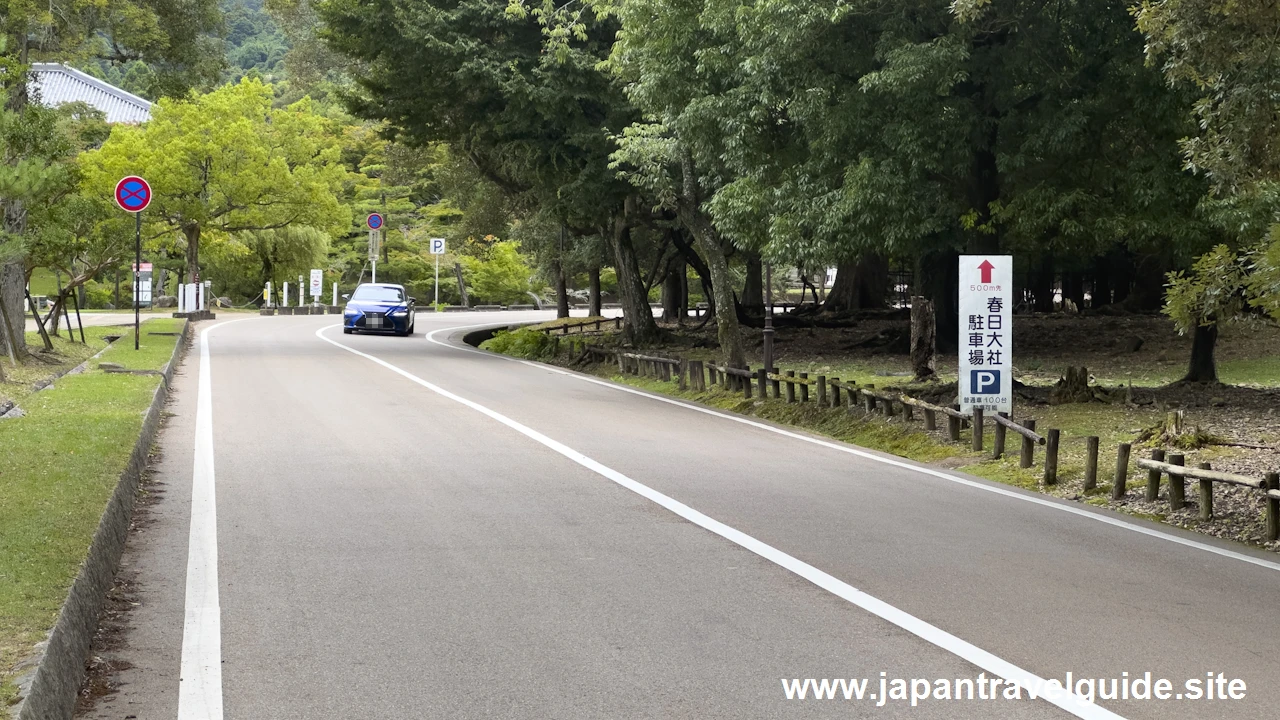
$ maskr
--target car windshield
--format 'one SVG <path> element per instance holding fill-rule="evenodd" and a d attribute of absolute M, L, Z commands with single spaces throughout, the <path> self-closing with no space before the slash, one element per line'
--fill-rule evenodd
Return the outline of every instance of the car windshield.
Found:
<path fill-rule="evenodd" d="M 402 289 L 393 287 L 373 286 L 359 286 L 352 297 L 352 300 L 386 302 L 402 302 L 404 299 L 404 293 Z"/>

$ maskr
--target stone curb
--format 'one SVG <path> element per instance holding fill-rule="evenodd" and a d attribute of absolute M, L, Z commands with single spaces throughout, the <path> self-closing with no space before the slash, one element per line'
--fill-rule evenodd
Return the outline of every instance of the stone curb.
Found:
<path fill-rule="evenodd" d="M 19 679 L 19 690 L 26 697 L 10 710 L 16 720 L 60 720 L 72 717 L 85 673 L 85 664 L 107 593 L 113 582 L 130 529 L 139 482 L 162 417 L 172 377 L 190 335 L 191 324 L 187 321 L 183 327 L 170 360 L 161 373 L 163 380 L 154 394 L 132 454 L 104 511 L 88 552 L 48 639 L 34 660 L 36 668 L 28 677 Z"/>

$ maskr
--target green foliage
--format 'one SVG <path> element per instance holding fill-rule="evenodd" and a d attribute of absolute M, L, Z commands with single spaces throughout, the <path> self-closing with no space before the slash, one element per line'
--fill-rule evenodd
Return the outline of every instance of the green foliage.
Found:
<path fill-rule="evenodd" d="M 240 83 L 182 100 L 162 99 L 153 109 L 153 119 L 143 126 L 116 126 L 104 146 L 81 157 L 85 193 L 109 198 L 116 181 L 128 173 L 148 177 L 156 199 L 144 214 L 150 235 L 171 239 L 170 228 L 182 231 L 189 268 L 197 267 L 200 238 L 209 233 L 215 241 L 238 232 L 305 226 L 328 232 L 348 230 L 351 212 L 339 201 L 347 174 L 341 163 L 340 148 L 330 122 L 316 114 L 306 99 L 284 108 L 273 108 L 271 88 L 257 80 L 244 78 Z"/>
<path fill-rule="evenodd" d="M 545 333 L 531 328 L 521 328 L 513 331 L 501 331 L 495 334 L 493 338 L 481 344 L 482 349 L 501 354 L 530 359 L 538 359 L 551 355 L 554 340 Z"/>
<path fill-rule="evenodd" d="M 27 62 L 49 60 L 92 68 L 97 62 L 120 64 L 138 60 L 146 62 L 151 70 L 143 93 L 149 97 L 180 95 L 192 87 L 209 87 L 220 78 L 224 58 L 218 34 L 222 20 L 217 0 L 190 0 L 186 2 L 165 2 L 158 0 L 72 0 L 62 3 L 43 3 L 30 0 L 0 0 L 0 35 L 6 40 L 0 48 L 0 70 L 19 80 L 7 86 L 11 96 L 24 86 L 20 76 L 25 70 L 22 47 L 28 47 Z"/>
<path fill-rule="evenodd" d="M 1174 322 L 1180 333 L 1186 334 L 1198 326 L 1208 326 L 1234 318 L 1244 307 L 1245 270 L 1239 257 L 1226 245 L 1219 245 L 1198 259 L 1189 272 L 1177 271 L 1169 273 L 1166 300 L 1163 310 Z"/>
<path fill-rule="evenodd" d="M 528 292 L 535 289 L 531 284 L 533 272 L 519 252 L 519 243 L 512 241 L 501 241 L 493 244 L 483 257 L 463 256 L 461 260 L 469 290 L 475 304 L 517 304 L 529 301 Z"/>
<path fill-rule="evenodd" d="M 1280 149 L 1276 119 L 1280 111 L 1280 53 L 1276 53 L 1276 28 L 1280 26 L 1280 5 L 1272 0 L 1143 0 L 1137 12 L 1138 24 L 1147 37 L 1149 59 L 1159 63 L 1170 82 L 1192 88 L 1199 97 L 1193 109 L 1201 131 L 1183 142 L 1188 167 L 1207 174 L 1221 190 L 1238 191 L 1256 182 L 1280 180 Z"/>

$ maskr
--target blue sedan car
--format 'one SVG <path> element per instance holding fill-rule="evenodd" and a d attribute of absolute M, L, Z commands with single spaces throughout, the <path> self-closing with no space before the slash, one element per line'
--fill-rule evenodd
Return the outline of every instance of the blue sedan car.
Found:
<path fill-rule="evenodd" d="M 358 286 L 352 295 L 346 296 L 347 302 L 344 311 L 343 331 L 347 334 L 355 332 L 393 333 L 398 336 L 408 336 L 414 332 L 415 309 L 415 299 L 408 296 L 403 285 L 378 283 L 366 283 Z"/>

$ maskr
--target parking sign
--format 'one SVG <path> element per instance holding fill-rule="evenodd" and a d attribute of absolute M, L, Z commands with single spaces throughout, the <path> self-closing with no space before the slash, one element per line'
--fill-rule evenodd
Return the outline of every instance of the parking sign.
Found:
<path fill-rule="evenodd" d="M 959 270 L 959 399 L 962 413 L 971 414 L 974 407 L 980 407 L 985 412 L 1012 412 L 1012 256 L 961 256 Z"/>
<path fill-rule="evenodd" d="M 431 240 L 430 253 L 434 255 L 440 255 L 445 254 L 445 238 L 433 238 Z"/>

